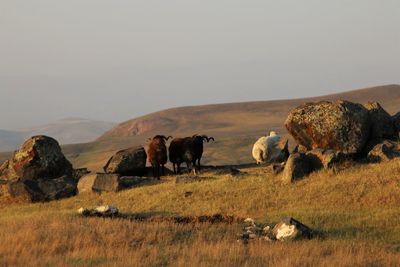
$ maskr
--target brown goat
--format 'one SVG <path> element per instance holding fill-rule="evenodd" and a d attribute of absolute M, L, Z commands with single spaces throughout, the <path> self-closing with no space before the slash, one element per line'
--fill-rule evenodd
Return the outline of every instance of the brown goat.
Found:
<path fill-rule="evenodd" d="M 149 138 L 150 143 L 148 144 L 147 155 L 148 159 L 152 166 L 153 174 L 154 177 L 160 179 L 160 175 L 164 175 L 164 166 L 167 162 L 168 158 L 167 154 L 166 141 L 173 137 L 169 136 L 167 137 L 163 135 L 157 135 L 150 139 Z"/>

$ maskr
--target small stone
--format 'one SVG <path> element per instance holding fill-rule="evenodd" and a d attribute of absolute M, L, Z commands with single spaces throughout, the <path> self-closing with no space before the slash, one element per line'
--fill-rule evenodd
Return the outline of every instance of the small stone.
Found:
<path fill-rule="evenodd" d="M 254 239 L 258 236 L 256 234 L 252 233 L 250 234 L 249 235 L 249 239 Z"/>
<path fill-rule="evenodd" d="M 100 206 L 95 208 L 95 211 L 103 215 L 115 215 L 119 213 L 117 212 L 119 212 L 117 208 L 109 205 L 104 205 L 106 206 Z"/>
<path fill-rule="evenodd" d="M 248 218 L 244 220 L 245 223 L 252 224 L 252 225 L 256 223 L 255 222 L 254 219 L 250 218 Z"/>
<path fill-rule="evenodd" d="M 90 211 L 86 208 L 80 207 L 82 208 L 78 209 L 78 214 L 85 216 L 89 215 L 90 213 Z"/>

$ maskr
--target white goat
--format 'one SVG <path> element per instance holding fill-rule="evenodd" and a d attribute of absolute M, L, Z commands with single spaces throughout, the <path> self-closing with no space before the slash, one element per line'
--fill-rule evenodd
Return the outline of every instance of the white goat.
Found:
<path fill-rule="evenodd" d="M 257 164 L 265 163 L 269 163 L 283 161 L 285 160 L 285 153 L 288 148 L 288 141 L 282 148 L 281 137 L 275 133 L 277 132 L 271 131 L 269 136 L 264 136 L 258 139 L 256 143 L 254 144 L 252 152 L 253 158 L 256 160 Z"/>

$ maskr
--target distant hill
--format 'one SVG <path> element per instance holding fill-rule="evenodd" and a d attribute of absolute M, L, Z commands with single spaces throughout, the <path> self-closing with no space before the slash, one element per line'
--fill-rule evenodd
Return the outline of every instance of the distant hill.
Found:
<path fill-rule="evenodd" d="M 363 103 L 370 101 L 377 101 L 381 103 L 388 112 L 393 113 L 400 110 L 400 85 L 389 85 L 351 91 L 332 95 L 309 98 L 289 100 L 266 101 L 220 104 L 174 108 L 157 112 L 124 122 L 104 134 L 99 140 L 117 137 L 141 136 L 156 132 L 161 133 L 178 135 L 204 132 L 216 135 L 239 135 L 250 131 L 264 133 L 268 132 L 270 128 L 278 129 L 282 129 L 284 120 L 291 109 L 305 102 L 324 100 L 332 100 L 343 99 Z"/>
<path fill-rule="evenodd" d="M 79 118 L 66 118 L 52 123 L 35 127 L 22 129 L 14 131 L 0 131 L 0 151 L 13 150 L 19 147 L 23 140 L 32 136 L 44 134 L 55 138 L 62 144 L 68 144 L 81 143 L 93 141 L 105 132 L 115 126 L 115 123 L 91 120 Z"/>

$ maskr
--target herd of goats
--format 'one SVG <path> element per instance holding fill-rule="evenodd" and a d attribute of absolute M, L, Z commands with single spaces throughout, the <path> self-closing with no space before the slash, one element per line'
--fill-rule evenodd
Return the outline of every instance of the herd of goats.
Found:
<path fill-rule="evenodd" d="M 193 169 L 193 170 L 196 175 L 196 171 L 200 171 L 200 162 L 204 151 L 203 142 L 205 141 L 209 142 L 210 140 L 215 141 L 214 137 L 209 137 L 205 135 L 197 135 L 197 134 L 190 137 L 176 138 L 171 141 L 168 151 L 170 161 L 173 165 L 173 172 L 180 175 L 181 171 L 180 165 L 185 162 L 189 170 Z M 168 159 L 166 143 L 172 136 L 167 137 L 163 135 L 157 135 L 148 140 L 147 157 L 153 168 L 153 176 L 160 179 L 160 175 L 164 175 L 165 164 L 167 163 Z"/>
<path fill-rule="evenodd" d="M 186 163 L 188 171 L 200 172 L 200 164 L 204 149 L 203 142 L 215 141 L 215 139 L 206 135 L 199 135 L 197 134 L 190 137 L 178 138 L 173 139 L 170 144 L 167 152 L 166 142 L 171 138 L 171 136 L 157 135 L 152 138 L 148 139 L 147 157 L 152 167 L 154 177 L 160 179 L 160 175 L 164 175 L 165 167 L 164 167 L 168 160 L 168 153 L 169 155 L 169 159 L 173 166 L 173 170 L 174 174 L 181 174 L 181 164 Z M 283 147 L 280 146 L 281 140 L 281 136 L 277 135 L 275 131 L 271 131 L 269 136 L 264 136 L 259 138 L 253 147 L 252 154 L 257 163 L 258 164 L 284 161 L 289 156 L 288 149 L 288 143 L 287 139 Z"/>

